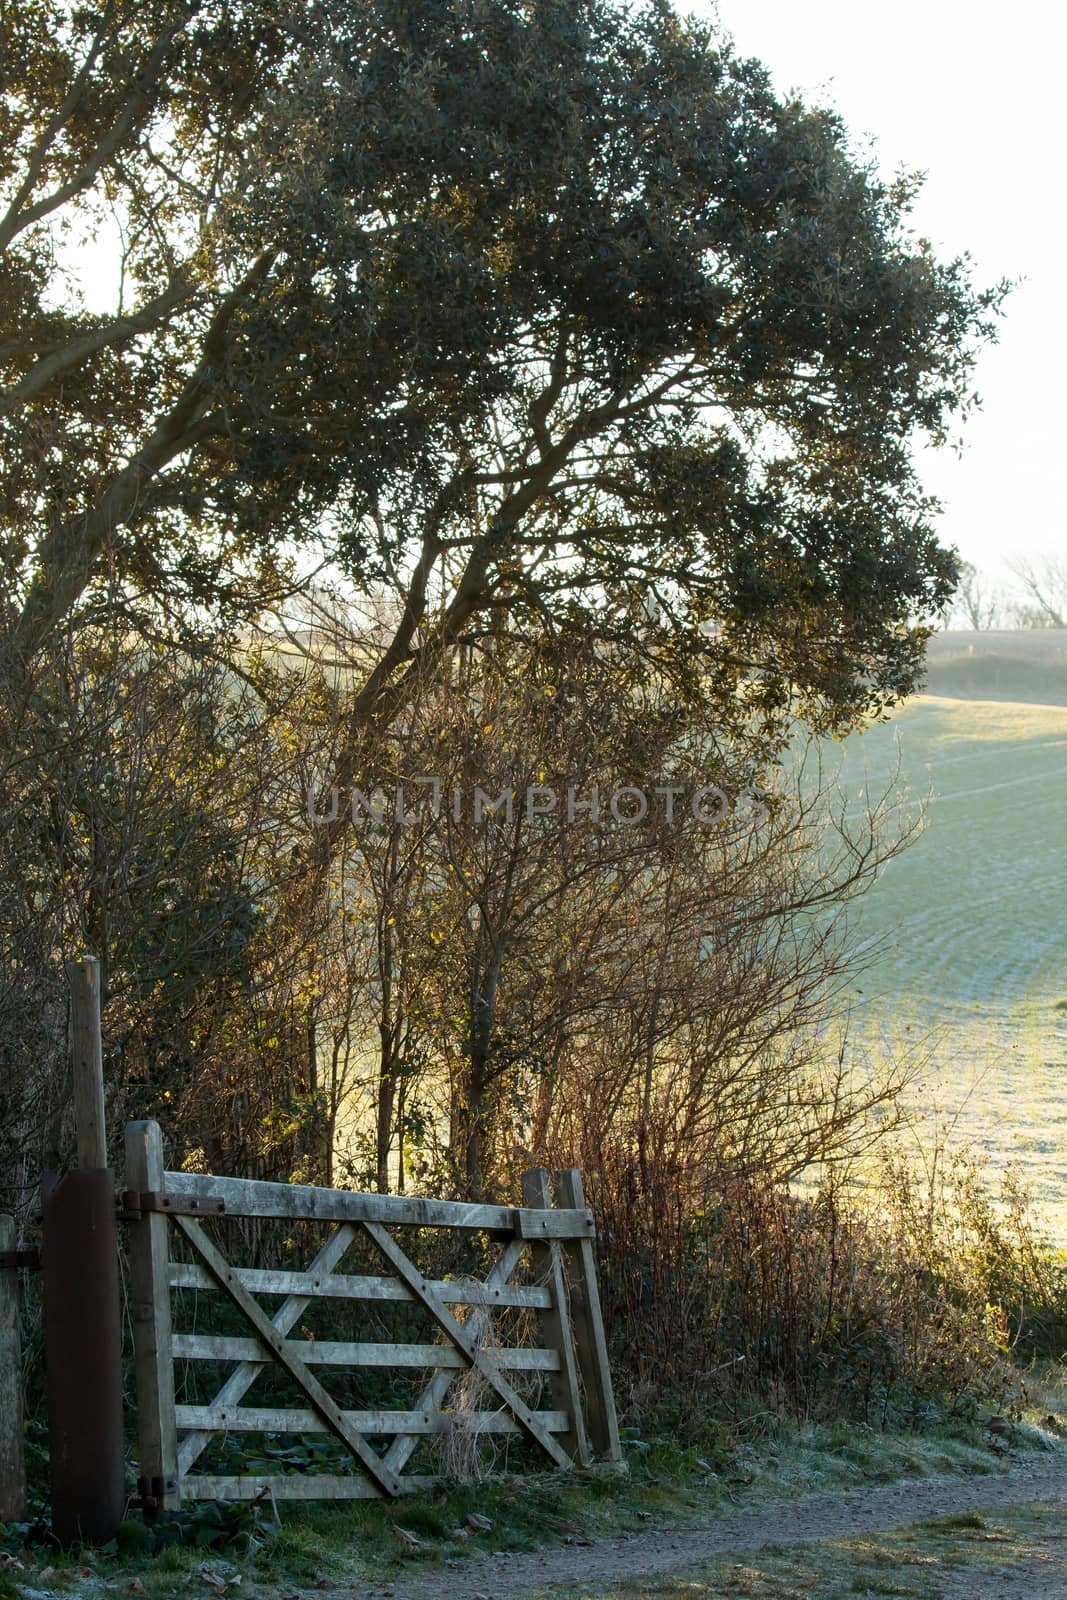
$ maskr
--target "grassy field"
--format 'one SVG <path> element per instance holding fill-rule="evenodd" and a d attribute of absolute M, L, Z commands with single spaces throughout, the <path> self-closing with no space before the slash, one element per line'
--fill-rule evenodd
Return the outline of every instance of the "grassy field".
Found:
<path fill-rule="evenodd" d="M 925 835 L 886 869 L 872 891 L 851 913 L 850 940 L 856 946 L 879 940 L 877 956 L 853 993 L 852 1027 L 857 1049 L 875 1055 L 907 1048 L 925 1063 L 917 1101 L 946 1114 L 985 1151 L 993 1178 L 1008 1162 L 1020 1163 L 1061 1245 L 1067 1241 L 1067 705 L 927 694 L 912 701 L 890 721 L 845 744 L 841 777 L 857 801 L 866 773 L 877 790 L 900 755 L 911 806 L 930 796 Z M 977 690 L 988 688 L 989 664 L 970 659 Z"/>

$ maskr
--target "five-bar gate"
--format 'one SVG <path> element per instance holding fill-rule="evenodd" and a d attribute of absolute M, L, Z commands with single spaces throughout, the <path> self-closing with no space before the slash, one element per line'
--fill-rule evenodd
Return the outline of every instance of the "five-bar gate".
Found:
<path fill-rule="evenodd" d="M 131 1302 L 135 1352 L 143 1504 L 149 1512 L 192 1499 L 335 1499 L 398 1496 L 438 1480 L 404 1473 L 422 1438 L 454 1429 L 520 1433 L 555 1465 L 622 1461 L 596 1278 L 592 1223 L 577 1170 L 555 1174 L 555 1205 L 546 1171 L 526 1172 L 522 1208 L 460 1203 L 164 1171 L 160 1128 L 152 1121 L 127 1126 L 125 1218 L 128 1222 Z M 194 1470 L 212 1440 L 230 1433 L 333 1435 L 348 1458 L 344 1472 L 222 1475 Z M 426 1312 L 436 1333 L 429 1343 L 331 1341 L 310 1336 L 301 1321 L 312 1302 L 322 1299 L 408 1302 Z M 231 1263 L 211 1234 L 209 1219 L 220 1216 L 320 1224 L 331 1231 L 300 1271 L 240 1267 Z M 482 1280 L 425 1277 L 401 1242 L 405 1230 L 448 1229 L 488 1235 L 496 1242 L 497 1256 Z M 414 1406 L 345 1410 L 330 1393 L 330 1375 L 339 1368 L 423 1369 L 425 1376 Z M 173 1327 L 174 1289 L 211 1289 L 224 1296 L 242 1332 L 222 1334 Z M 220 1363 L 230 1370 L 209 1404 L 176 1404 L 174 1362 Z M 496 1344 L 486 1328 L 501 1307 L 531 1312 L 538 1343 Z M 300 1405 L 264 1407 L 244 1402 L 257 1379 L 272 1367 L 283 1371 Z M 456 1378 L 473 1371 L 488 1405 L 457 1413 L 446 1406 Z M 383 1275 L 344 1272 L 345 1258 L 362 1241 L 371 1241 Z M 540 1374 L 547 1407 L 531 1397 L 526 1374 Z M 460 1318 L 452 1308 L 481 1308 Z M 259 1297 L 281 1302 L 268 1311 Z M 183 1260 L 170 1247 L 180 1237 Z"/>

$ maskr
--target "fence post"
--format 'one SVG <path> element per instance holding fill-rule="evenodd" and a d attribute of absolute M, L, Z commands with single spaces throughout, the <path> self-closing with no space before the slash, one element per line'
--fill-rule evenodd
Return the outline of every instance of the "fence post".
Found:
<path fill-rule="evenodd" d="M 148 1212 L 128 1226 L 128 1253 L 130 1280 L 130 1308 L 134 1346 L 140 1468 L 147 1521 L 159 1510 L 176 1508 L 180 1503 L 172 1348 L 172 1329 L 168 1264 L 168 1217 L 160 1212 Z M 138 1192 L 161 1191 L 164 1186 L 164 1163 L 161 1130 L 153 1120 L 127 1124 L 125 1147 L 127 1188 Z"/>
<path fill-rule="evenodd" d="M 26 1491 L 24 1455 L 22 1382 L 19 1311 L 18 1270 L 0 1265 L 0 1521 L 21 1521 L 25 1515 Z M 15 1220 L 9 1215 L 0 1215 L 0 1251 L 14 1251 L 16 1244 Z"/>
<path fill-rule="evenodd" d="M 612 1466 L 624 1465 L 613 1393 L 605 1333 L 597 1283 L 595 1248 L 591 1238 L 565 1241 L 570 1297 L 570 1315 L 574 1330 L 577 1361 L 586 1400 L 588 1432 L 593 1455 L 599 1461 Z M 555 1172 L 554 1181 L 557 1204 L 563 1209 L 584 1209 L 585 1203 L 581 1174 L 576 1168 Z"/>
<path fill-rule="evenodd" d="M 538 1313 L 541 1343 L 559 1353 L 560 1367 L 558 1372 L 550 1375 L 549 1386 L 555 1408 L 564 1411 L 571 1419 L 571 1428 L 559 1437 L 559 1441 L 577 1463 L 587 1464 L 589 1457 L 584 1424 L 562 1257 L 558 1240 L 531 1244 L 532 1265 L 535 1281 L 548 1287 L 553 1303 Z M 522 1177 L 523 1205 L 532 1209 L 549 1209 L 552 1205 L 548 1171 L 539 1168 L 526 1171 Z"/>
<path fill-rule="evenodd" d="M 67 974 L 71 1000 L 73 1088 L 78 1167 L 100 1169 L 108 1167 L 103 1082 L 100 962 L 93 956 L 67 962 Z"/>

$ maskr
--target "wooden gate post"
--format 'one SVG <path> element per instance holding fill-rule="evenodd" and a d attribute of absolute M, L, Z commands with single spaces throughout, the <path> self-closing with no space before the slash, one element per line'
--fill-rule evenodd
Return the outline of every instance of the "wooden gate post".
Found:
<path fill-rule="evenodd" d="M 168 1265 L 168 1219 L 165 1213 L 147 1211 L 128 1227 L 128 1254 L 130 1278 L 130 1308 L 134 1347 L 141 1485 L 146 1521 L 161 1510 L 175 1508 L 180 1503 L 172 1348 L 172 1327 Z M 153 1120 L 127 1124 L 125 1148 L 127 1189 L 140 1194 L 164 1189 L 164 1162 L 161 1129 Z"/>
<path fill-rule="evenodd" d="M 71 1002 L 71 1037 L 77 1165 L 82 1168 L 98 1169 L 108 1167 L 103 1082 L 100 963 L 98 959 L 89 956 L 66 963 Z"/>
<path fill-rule="evenodd" d="M 23 1430 L 23 1411 L 18 1279 L 17 1268 L 0 1265 L 0 1521 L 21 1521 L 25 1515 L 26 1497 Z M 16 1244 L 15 1220 L 9 1215 L 0 1215 L 0 1252 L 14 1251 Z"/>
<path fill-rule="evenodd" d="M 588 1464 L 589 1454 L 583 1416 L 561 1249 L 557 1240 L 531 1244 L 532 1267 L 535 1281 L 548 1286 L 552 1299 L 552 1305 L 538 1313 L 541 1338 L 545 1346 L 559 1352 L 560 1370 L 550 1376 L 549 1385 L 555 1407 L 566 1412 L 572 1420 L 571 1430 L 559 1437 L 559 1441 L 578 1464 Z M 522 1185 L 524 1205 L 530 1208 L 549 1209 L 552 1203 L 548 1172 L 544 1169 L 530 1169 L 523 1174 Z"/>
<path fill-rule="evenodd" d="M 564 1245 L 567 1260 L 571 1320 L 574 1331 L 577 1361 L 585 1394 L 588 1432 L 593 1455 L 599 1462 L 616 1467 L 624 1465 L 609 1365 L 606 1339 L 598 1290 L 594 1241 L 588 1237 L 566 1241 Z M 580 1210 L 586 1207 L 581 1173 L 576 1168 L 555 1172 L 554 1182 L 557 1204 L 563 1208 Z"/>

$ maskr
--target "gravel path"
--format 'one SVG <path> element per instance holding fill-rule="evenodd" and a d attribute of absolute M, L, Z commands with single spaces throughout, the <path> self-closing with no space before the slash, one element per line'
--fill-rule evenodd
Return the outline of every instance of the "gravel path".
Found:
<path fill-rule="evenodd" d="M 1024 1460 L 999 1475 L 934 1478 L 844 1491 L 797 1501 L 767 1503 L 756 1510 L 718 1515 L 696 1524 L 651 1527 L 625 1537 L 528 1553 L 473 1555 L 456 1567 L 406 1573 L 394 1583 L 360 1592 L 368 1598 L 388 1595 L 394 1600 L 532 1600 L 553 1588 L 592 1588 L 618 1581 L 665 1576 L 730 1553 L 756 1551 L 762 1548 L 853 1537 L 869 1532 L 887 1531 L 934 1518 L 1029 1504 L 1067 1505 L 1067 1455 Z M 1051 1548 L 996 1580 L 988 1589 L 971 1575 L 957 1591 L 955 1579 L 963 1574 L 946 1574 L 946 1591 L 981 1600 L 1017 1595 L 1033 1600 L 1062 1600 L 1067 1596 L 1067 1553 Z"/>

